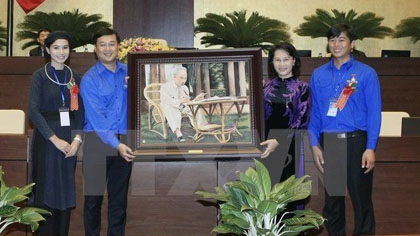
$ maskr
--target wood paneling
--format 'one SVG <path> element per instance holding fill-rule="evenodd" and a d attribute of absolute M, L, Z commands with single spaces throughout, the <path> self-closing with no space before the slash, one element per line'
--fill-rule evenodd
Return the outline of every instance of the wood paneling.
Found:
<path fill-rule="evenodd" d="M 27 177 L 28 176 L 27 169 L 26 155 L 27 155 L 27 135 L 0 135 L 0 165 L 4 173 L 3 178 L 6 184 L 6 186 L 11 187 L 11 186 L 22 187 L 28 184 Z M 0 235 L 11 235 L 22 236 L 26 235 L 27 228 L 23 225 L 16 224 L 12 224 L 6 231 Z"/>
<path fill-rule="evenodd" d="M 169 45 L 181 48 L 190 48 L 194 47 L 193 37 L 194 33 L 194 0 L 189 0 L 114 0 L 113 28 L 119 33 L 121 38 L 133 37 L 138 36 L 155 38 L 160 39 L 165 39 Z"/>
<path fill-rule="evenodd" d="M 417 95 L 420 90 L 420 58 L 367 58 L 362 60 L 376 69 L 380 79 L 384 111 L 406 111 L 412 116 L 420 116 L 420 96 Z M 40 57 L 0 57 L 0 87 L 5 88 L 0 94 L 0 109 L 23 109 L 27 115 L 27 108 L 30 86 L 30 82 L 32 73 L 43 65 L 44 59 Z M 70 67 L 80 75 L 83 75 L 96 61 L 94 53 L 72 53 L 69 62 Z M 302 58 L 302 73 L 301 80 L 309 81 L 313 69 L 329 60 L 325 58 Z M 268 79 L 267 70 L 267 59 L 263 57 L 263 64 L 264 78 Z M 391 64 L 394 72 L 390 71 Z M 406 68 L 406 72 L 400 68 Z"/>
<path fill-rule="evenodd" d="M 19 160 L 26 161 L 27 159 L 27 153 L 28 137 L 25 135 L 0 135 L 0 160 Z"/>
<path fill-rule="evenodd" d="M 194 193 L 199 190 L 211 191 L 217 183 L 217 162 L 138 162 L 134 164 L 130 187 L 128 220 L 126 228 L 130 231 L 127 235 L 192 235 L 209 235 L 209 233 L 216 223 L 216 207 L 206 207 L 200 200 L 199 196 Z"/>
<path fill-rule="evenodd" d="M 420 201 L 418 197 L 420 196 L 420 174 L 419 170 L 420 166 L 418 151 L 420 140 L 420 136 L 412 139 L 398 138 L 380 138 L 376 155 L 377 161 L 374 171 L 373 200 L 375 213 L 376 229 L 376 234 L 407 234 L 420 233 Z M 322 174 L 317 170 L 313 161 L 307 159 L 305 166 L 305 173 L 311 176 L 313 183 L 313 188 L 310 201 L 307 207 L 321 213 L 324 203 L 324 191 L 322 181 Z M 353 229 L 353 224 L 354 220 L 351 200 L 348 195 L 346 198 L 346 227 L 347 233 L 351 233 Z M 315 235 L 328 235 L 325 229 L 312 233 Z"/>
<path fill-rule="evenodd" d="M 420 162 L 420 137 L 380 137 L 378 142 L 378 146 L 376 152 L 377 162 Z"/>
<path fill-rule="evenodd" d="M 32 73 L 44 66 L 45 62 L 44 57 L 0 57 L 0 87 L 4 89 L 0 93 L 0 109 L 20 109 L 24 111 L 26 115 L 26 122 L 25 124 L 27 129 L 32 129 L 32 127 L 27 114 Z M 67 64 L 77 73 L 81 76 L 93 65 L 96 63 L 95 53 L 72 53 L 70 59 Z"/>
<path fill-rule="evenodd" d="M 128 198 L 128 204 L 126 234 L 135 236 L 142 235 L 160 236 L 169 235 L 210 235 L 210 232 L 216 223 L 217 216 L 217 210 L 214 204 L 207 202 L 200 201 L 200 196 L 193 194 L 198 190 L 212 191 L 217 182 L 217 162 L 136 162 L 133 167 Z M 78 236 L 84 234 L 83 227 L 83 180 L 81 163 L 78 163 L 76 174 L 77 207 L 72 211 L 72 217 L 70 228 L 70 235 Z M 103 207 L 102 208 L 102 231 L 101 235 L 106 235 L 107 223 L 107 199 L 105 195 Z"/>
<path fill-rule="evenodd" d="M 218 186 L 237 177 L 236 171 L 243 171 L 254 164 L 251 160 L 242 161 L 196 162 L 189 161 L 163 162 L 139 162 L 134 165 L 130 187 L 127 231 L 127 235 L 209 235 L 216 222 L 217 210 L 214 202 L 204 201 L 192 193 L 200 188 L 211 192 L 214 186 Z M 374 200 L 378 234 L 407 234 L 420 233 L 419 195 L 420 181 L 420 137 L 404 137 L 400 138 L 380 138 L 377 150 L 377 161 L 374 177 Z M 366 58 L 365 62 L 377 70 L 382 85 L 383 107 L 398 110 L 402 107 L 413 116 L 420 116 L 420 110 L 417 92 L 420 84 L 420 60 L 416 58 Z M 26 111 L 31 74 L 44 64 L 43 58 L 29 57 L 0 57 L 0 86 L 7 87 L 0 94 L 0 109 L 9 108 L 20 108 Z M 0 135 L 0 163 L 6 173 L 5 177 L 8 184 L 20 186 L 25 184 L 28 177 L 28 169 L 26 161 L 27 151 L 27 135 Z M 70 235 L 83 235 L 83 188 L 81 161 L 76 168 L 77 206 L 72 212 Z M 312 176 L 314 188 L 308 207 L 322 213 L 323 199 L 323 188 L 319 173 L 312 164 L 310 150 L 306 149 L 306 171 Z M 71 55 L 70 66 L 81 75 L 96 62 L 93 53 L 76 53 Z M 326 62 L 326 58 L 303 58 L 302 78 L 308 80 L 314 68 Z M 352 217 L 351 202 L 347 198 L 347 233 L 352 231 Z M 107 201 L 104 201 L 102 217 L 103 221 L 102 234 L 106 232 Z M 25 235 L 24 230 L 14 231 L 12 235 Z M 326 235 L 325 230 L 317 233 Z M 274 165 L 271 171 L 276 171 Z"/>

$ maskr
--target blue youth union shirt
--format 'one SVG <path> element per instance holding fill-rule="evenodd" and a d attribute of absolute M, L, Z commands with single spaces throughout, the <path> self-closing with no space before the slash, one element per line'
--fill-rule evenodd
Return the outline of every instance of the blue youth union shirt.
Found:
<path fill-rule="evenodd" d="M 115 72 L 108 70 L 99 60 L 95 65 L 88 70 L 83 77 L 81 83 L 81 95 L 83 99 L 85 108 L 85 117 L 84 132 L 96 132 L 103 142 L 114 148 L 120 143 L 115 134 L 127 134 L 127 89 L 125 85 L 125 78 L 127 74 L 127 65 L 121 63 L 117 61 L 117 66 Z"/>
<path fill-rule="evenodd" d="M 315 70 L 310 81 L 310 87 L 313 93 L 313 103 L 310 122 L 308 129 L 310 136 L 310 142 L 312 147 L 318 145 L 319 139 L 321 133 L 342 132 L 351 132 L 357 130 L 367 131 L 367 149 L 375 149 L 377 144 L 381 123 L 381 95 L 379 81 L 378 77 L 374 69 L 369 66 L 358 61 L 351 57 L 349 61 L 343 64 L 339 70 L 335 66 L 333 60 L 323 65 Z M 338 99 L 341 92 L 348 83 L 353 75 L 357 81 L 356 90 L 349 98 L 347 103 L 342 111 L 338 110 L 336 117 L 327 116 L 330 100 L 334 98 Z"/>

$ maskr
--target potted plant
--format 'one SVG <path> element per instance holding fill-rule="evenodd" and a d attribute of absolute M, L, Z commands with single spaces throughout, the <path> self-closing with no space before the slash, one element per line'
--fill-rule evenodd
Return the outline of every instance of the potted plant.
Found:
<path fill-rule="evenodd" d="M 23 201 L 27 199 L 27 195 L 32 192 L 32 187 L 36 184 L 34 183 L 27 185 L 22 188 L 16 187 L 7 187 L 3 179 L 3 173 L 1 165 L 0 167 L 0 234 L 10 225 L 14 223 L 18 223 L 28 225 L 30 225 L 33 233 L 37 229 L 39 225 L 39 221 L 45 220 L 41 214 L 50 214 L 49 211 L 38 208 L 32 207 L 23 207 L 15 206 L 15 204 Z"/>
<path fill-rule="evenodd" d="M 102 14 L 95 14 L 89 15 L 85 13 L 79 12 L 79 8 L 72 11 L 65 11 L 57 13 L 55 12 L 48 13 L 40 12 L 39 11 L 24 17 L 24 21 L 18 24 L 16 28 L 21 29 L 16 33 L 18 41 L 25 40 L 31 40 L 22 45 L 22 50 L 40 43 L 37 42 L 37 32 L 41 29 L 47 29 L 51 31 L 65 31 L 71 35 L 70 49 L 72 49 L 92 43 L 93 34 L 99 29 L 106 27 L 111 27 L 110 23 L 101 20 L 102 18 Z"/>
<path fill-rule="evenodd" d="M 313 15 L 304 17 L 305 22 L 300 24 L 294 32 L 300 36 L 310 36 L 311 38 L 326 37 L 329 28 L 336 24 L 343 23 L 352 26 L 359 40 L 366 38 L 377 38 L 381 39 L 389 35 L 394 31 L 390 28 L 382 25 L 383 17 L 376 16 L 376 14 L 371 12 L 364 12 L 360 15 L 355 11 L 353 9 L 347 12 L 341 11 L 334 9 L 331 10 L 333 14 L 331 14 L 327 11 L 323 9 L 316 9 L 316 13 Z"/>
<path fill-rule="evenodd" d="M 222 15 L 212 13 L 208 13 L 203 17 L 197 19 L 197 23 L 194 30 L 195 34 L 202 33 L 206 34 L 201 37 L 201 43 L 207 46 L 211 46 L 220 45 L 224 47 L 231 47 L 235 48 L 248 47 L 260 47 L 267 52 L 271 46 L 283 42 L 291 42 L 290 34 L 288 32 L 289 26 L 285 23 L 279 20 L 269 18 L 261 15 L 257 11 L 252 12 L 250 17 L 246 18 L 247 10 L 242 10 L 240 11 L 236 11 Z"/>
<path fill-rule="evenodd" d="M 239 180 L 226 183 L 223 188 L 215 187 L 215 193 L 201 191 L 195 192 L 205 198 L 215 199 L 219 201 L 220 211 L 220 223 L 213 230 L 213 232 L 222 233 L 232 233 L 240 235 L 255 236 L 264 236 L 297 235 L 301 232 L 313 228 L 317 228 L 324 223 L 324 218 L 317 213 L 309 209 L 305 210 L 285 211 L 287 204 L 291 202 L 307 198 L 311 192 L 311 181 L 306 179 L 310 176 L 303 176 L 296 179 L 294 175 L 282 182 L 275 184 L 272 188 L 269 174 L 265 166 L 260 162 L 255 160 L 256 169 L 250 168 L 244 172 L 239 173 Z"/>
<path fill-rule="evenodd" d="M 416 42 L 420 41 L 420 28 L 418 27 L 420 23 L 420 17 L 411 17 L 404 19 L 395 27 L 395 31 L 393 35 L 393 38 L 409 37 L 411 37 L 411 41 L 415 44 Z"/>

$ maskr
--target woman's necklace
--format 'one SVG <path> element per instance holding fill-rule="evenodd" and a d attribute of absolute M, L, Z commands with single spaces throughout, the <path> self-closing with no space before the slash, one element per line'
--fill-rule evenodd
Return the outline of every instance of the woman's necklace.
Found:
<path fill-rule="evenodd" d="M 73 81 L 70 79 L 74 77 L 73 76 L 71 68 L 65 64 L 64 65 L 70 72 L 70 78 L 68 82 L 66 83 L 61 83 L 52 79 L 49 75 L 47 69 L 47 65 L 52 63 L 47 63 L 46 65 L 45 63 L 44 70 L 46 75 L 50 81 L 58 85 L 65 86 L 66 86 Z M 66 79 L 65 77 L 64 79 Z"/>

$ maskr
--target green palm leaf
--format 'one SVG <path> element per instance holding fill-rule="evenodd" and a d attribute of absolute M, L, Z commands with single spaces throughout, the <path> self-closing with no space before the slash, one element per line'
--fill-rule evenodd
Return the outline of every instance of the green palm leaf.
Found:
<path fill-rule="evenodd" d="M 6 28 L 2 26 L 1 27 L 2 23 L 0 20 L 0 51 L 3 51 L 6 46 L 6 39 L 7 35 Z"/>
<path fill-rule="evenodd" d="M 394 31 L 391 28 L 381 25 L 384 18 L 378 16 L 374 13 L 370 12 L 365 12 L 359 15 L 353 9 L 348 12 L 341 12 L 336 9 L 331 10 L 333 14 L 331 14 L 327 11 L 323 9 L 317 9 L 314 15 L 304 17 L 305 22 L 299 25 L 299 27 L 293 31 L 301 36 L 310 36 L 311 38 L 326 37 L 329 28 L 336 24 L 343 23 L 352 26 L 356 34 L 361 41 L 364 38 L 383 38 L 389 35 Z"/>
<path fill-rule="evenodd" d="M 98 29 L 111 26 L 111 24 L 101 20 L 103 15 L 99 14 L 88 15 L 80 12 L 77 8 L 72 11 L 64 11 L 59 13 L 51 12 L 53 13 L 35 12 L 34 14 L 25 16 L 24 21 L 16 26 L 21 29 L 16 35 L 17 40 L 30 40 L 23 45 L 21 49 L 25 49 L 31 46 L 38 45 L 38 43 L 36 39 L 38 30 L 45 28 L 54 31 L 65 31 L 71 35 L 71 42 L 70 47 L 71 49 L 91 43 L 93 35 Z"/>
<path fill-rule="evenodd" d="M 412 42 L 415 43 L 420 40 L 420 17 L 410 17 L 412 18 L 408 18 L 401 20 L 400 24 L 397 25 L 395 29 L 395 33 L 393 34 L 393 38 L 410 37 Z"/>
<path fill-rule="evenodd" d="M 195 33 L 205 33 L 205 35 L 201 37 L 201 43 L 208 47 L 209 46 L 216 46 L 218 45 L 229 48 L 252 47 L 260 47 L 266 51 L 270 46 L 283 42 L 291 42 L 290 34 L 288 32 L 289 27 L 284 22 L 259 15 L 259 12 L 253 12 L 249 18 L 246 17 L 246 10 L 236 11 L 222 15 L 207 12 L 206 17 L 197 19 L 195 29 Z"/>

